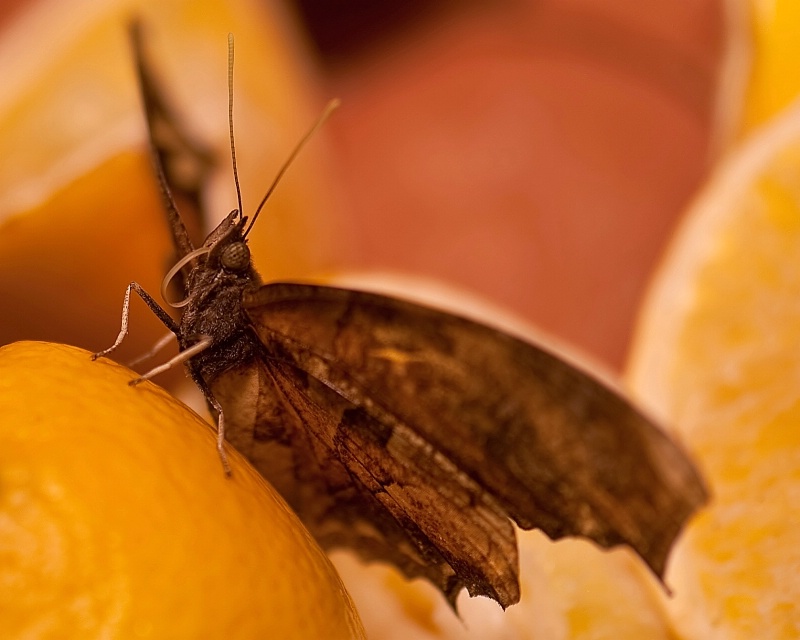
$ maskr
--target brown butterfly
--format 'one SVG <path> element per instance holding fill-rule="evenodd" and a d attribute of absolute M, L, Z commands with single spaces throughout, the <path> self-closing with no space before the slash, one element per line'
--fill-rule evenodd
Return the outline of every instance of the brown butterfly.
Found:
<path fill-rule="evenodd" d="M 180 261 L 167 276 L 184 273 L 185 297 L 178 323 L 135 282 L 126 290 L 121 331 L 114 345 L 96 356 L 109 354 L 126 335 L 131 290 L 137 292 L 177 338 L 182 352 L 172 361 L 144 375 L 143 380 L 181 361 L 217 416 L 219 451 L 226 465 L 222 439 L 226 439 L 279 489 L 323 547 L 350 547 L 365 559 L 391 562 L 410 577 L 423 576 L 437 586 L 452 605 L 461 589 L 493 598 L 504 608 L 519 601 L 517 545 L 512 520 L 523 529 L 539 528 L 551 537 L 584 536 L 607 548 L 624 543 L 637 552 L 655 574 L 662 578 L 671 544 L 691 514 L 707 499 L 703 482 L 685 453 L 662 431 L 614 391 L 544 349 L 468 319 L 383 295 L 330 287 L 287 283 L 263 284 L 252 266 L 246 238 L 251 228 L 238 205 L 195 250 L 173 202 L 161 162 L 164 153 L 155 153 L 156 173 L 161 184 Z M 156 113 L 151 75 L 145 66 L 138 37 L 134 41 L 154 149 L 159 151 L 152 127 Z"/>

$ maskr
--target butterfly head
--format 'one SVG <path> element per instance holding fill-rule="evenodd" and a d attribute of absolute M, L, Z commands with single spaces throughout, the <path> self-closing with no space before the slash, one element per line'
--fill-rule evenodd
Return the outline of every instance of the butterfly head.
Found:
<path fill-rule="evenodd" d="M 163 280 L 161 290 L 162 296 L 172 307 L 181 308 L 189 304 L 192 297 L 191 293 L 180 302 L 170 302 L 167 295 L 167 290 L 172 279 L 188 264 L 193 264 L 188 277 L 188 285 L 190 289 L 196 287 L 198 283 L 218 281 L 221 275 L 226 281 L 232 276 L 236 279 L 241 276 L 246 280 L 258 279 L 251 265 L 251 257 L 244 230 L 248 218 L 241 216 L 239 210 L 233 209 L 208 236 L 201 247 L 192 251 L 175 264 Z"/>
<path fill-rule="evenodd" d="M 171 307 L 180 308 L 189 305 L 196 295 L 189 290 L 187 297 L 178 302 L 169 302 L 167 295 L 168 286 L 176 275 L 186 269 L 186 289 L 196 289 L 207 284 L 215 286 L 224 281 L 230 283 L 232 278 L 243 286 L 260 280 L 252 266 L 250 252 L 247 242 L 247 237 L 264 206 L 285 172 L 302 147 L 338 105 L 338 100 L 331 101 L 310 131 L 302 138 L 281 168 L 250 219 L 242 215 L 242 199 L 237 167 L 233 126 L 233 36 L 229 34 L 228 43 L 229 51 L 228 66 L 229 127 L 232 166 L 238 206 L 208 235 L 202 247 L 190 250 L 191 244 L 187 239 L 185 254 L 170 270 L 162 282 L 161 294 Z M 177 210 L 172 202 L 172 208 Z"/>
<path fill-rule="evenodd" d="M 219 257 L 220 265 L 225 269 L 232 272 L 242 272 L 247 270 L 250 265 L 250 252 L 246 242 L 240 241 L 227 244 L 220 250 Z"/>
<path fill-rule="evenodd" d="M 227 272 L 240 273 L 247 272 L 251 268 L 250 252 L 245 235 L 244 228 L 247 222 L 247 218 L 241 216 L 240 211 L 235 209 L 211 232 L 204 243 L 203 248 L 209 252 L 205 264 L 212 269 L 222 269 Z"/>

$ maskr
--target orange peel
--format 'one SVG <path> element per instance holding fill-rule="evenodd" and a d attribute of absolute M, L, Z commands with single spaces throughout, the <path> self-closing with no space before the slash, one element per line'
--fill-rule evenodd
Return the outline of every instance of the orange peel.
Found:
<path fill-rule="evenodd" d="M 108 360 L 91 361 L 87 352 L 68 346 L 22 341 L 0 349 L 0 567 L 0 611 L 5 637 L 88 637 L 361 638 L 365 635 L 352 603 L 331 563 L 281 498 L 235 450 L 228 451 L 233 476 L 224 476 L 210 426 L 153 383 L 128 386 L 135 373 Z"/>

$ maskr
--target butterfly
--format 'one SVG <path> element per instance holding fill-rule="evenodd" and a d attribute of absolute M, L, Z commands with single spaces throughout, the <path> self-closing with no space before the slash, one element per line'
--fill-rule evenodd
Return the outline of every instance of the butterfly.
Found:
<path fill-rule="evenodd" d="M 385 295 L 333 287 L 285 282 L 263 283 L 253 267 L 247 242 L 250 230 L 272 187 L 249 223 L 242 211 L 235 161 L 233 170 L 240 204 L 195 249 L 173 201 L 153 121 L 167 116 L 144 58 L 138 29 L 134 29 L 134 45 L 155 163 L 179 259 L 167 275 L 162 293 L 173 278 L 180 278 L 185 292 L 177 322 L 136 282 L 126 289 L 121 330 L 114 345 L 94 356 L 108 355 L 127 333 L 131 291 L 139 295 L 178 339 L 180 355 L 140 379 L 183 362 L 217 419 L 218 447 L 225 466 L 224 440 L 235 446 L 280 492 L 324 548 L 351 547 L 364 559 L 392 563 L 408 577 L 423 577 L 438 587 L 453 607 L 460 590 L 492 598 L 504 608 L 520 600 L 518 554 L 514 523 L 523 529 L 539 528 L 552 539 L 580 535 L 604 547 L 628 545 L 660 579 L 674 540 L 687 520 L 708 498 L 702 479 L 683 449 L 617 392 L 545 349 L 474 320 Z M 232 43 L 229 39 L 229 97 L 232 115 Z M 233 148 L 233 116 L 228 120 Z"/>

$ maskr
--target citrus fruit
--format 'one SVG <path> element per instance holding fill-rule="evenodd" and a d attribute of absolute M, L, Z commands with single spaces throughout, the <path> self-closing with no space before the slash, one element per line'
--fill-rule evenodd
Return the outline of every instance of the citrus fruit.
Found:
<path fill-rule="evenodd" d="M 792 103 L 800 93 L 800 79 L 795 62 L 800 51 L 800 40 L 796 37 L 800 26 L 800 5 L 792 0 L 727 0 L 720 4 L 725 16 L 725 32 L 724 55 L 718 69 L 719 77 L 717 85 L 716 108 L 714 123 L 715 151 L 729 151 L 731 146 L 769 121 Z"/>
<path fill-rule="evenodd" d="M 353 605 L 332 565 L 281 498 L 236 452 L 228 450 L 233 475 L 225 477 L 210 426 L 154 384 L 127 385 L 136 374 L 103 358 L 93 363 L 85 351 L 61 345 L 25 342 L 0 348 L 0 612 L 4 638 L 203 638 L 363 638 L 363 631 Z"/>
<path fill-rule="evenodd" d="M 796 105 L 754 135 L 720 167 L 688 213 L 664 259 L 644 307 L 630 363 L 630 382 L 644 404 L 676 429 L 695 454 L 712 488 L 712 504 L 690 524 L 669 582 L 675 587 L 675 598 L 668 603 L 688 637 L 762 638 L 783 639 L 800 637 L 800 531 L 796 519 L 800 482 L 800 233 L 800 107 Z"/>
<path fill-rule="evenodd" d="M 747 15 L 747 19 L 742 20 L 737 39 L 741 44 L 736 48 L 749 51 L 749 66 L 741 127 L 744 132 L 748 132 L 767 122 L 790 104 L 800 92 L 800 76 L 797 71 L 797 60 L 800 55 L 800 40 L 796 37 L 800 26 L 800 4 L 792 0 L 749 0 L 748 2 L 728 3 L 732 12 Z"/>

